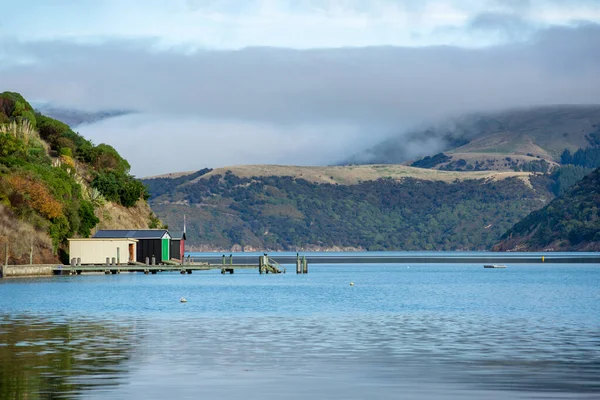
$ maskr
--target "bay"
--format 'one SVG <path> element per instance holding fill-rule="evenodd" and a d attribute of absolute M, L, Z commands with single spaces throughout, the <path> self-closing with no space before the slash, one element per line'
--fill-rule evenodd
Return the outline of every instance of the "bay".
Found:
<path fill-rule="evenodd" d="M 185 275 L 175 273 L 66 276 L 28 279 L 5 279 L 0 281 L 0 398 L 144 398 L 287 399 L 328 398 L 335 399 L 600 398 L 600 265 L 521 264 L 498 270 L 483 269 L 481 264 L 311 264 L 309 274 L 260 275 L 255 271 L 237 271 L 232 275 L 209 271 Z"/>

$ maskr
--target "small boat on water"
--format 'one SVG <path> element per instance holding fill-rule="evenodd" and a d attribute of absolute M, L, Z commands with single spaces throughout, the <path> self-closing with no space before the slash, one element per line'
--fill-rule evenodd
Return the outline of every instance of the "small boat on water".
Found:
<path fill-rule="evenodd" d="M 493 264 L 486 264 L 488 265 L 484 265 L 484 268 L 506 268 L 506 266 L 505 265 Z"/>

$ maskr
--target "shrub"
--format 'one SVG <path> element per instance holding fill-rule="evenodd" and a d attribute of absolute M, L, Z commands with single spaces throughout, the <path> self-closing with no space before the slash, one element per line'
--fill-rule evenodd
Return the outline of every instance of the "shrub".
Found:
<path fill-rule="evenodd" d="M 98 224 L 99 220 L 94 213 L 94 207 L 91 202 L 87 201 L 81 201 L 78 209 L 80 220 L 80 224 L 78 232 L 81 236 L 85 237 L 89 237 L 91 234 L 91 230 Z"/>
<path fill-rule="evenodd" d="M 12 175 L 7 179 L 13 191 L 22 195 L 23 197 L 23 201 L 33 209 L 37 211 L 48 219 L 57 218 L 62 216 L 62 205 L 50 193 L 47 187 L 39 180 L 34 179 L 30 176 L 16 175 Z"/>
<path fill-rule="evenodd" d="M 149 195 L 145 187 L 140 181 L 129 175 L 125 174 L 119 174 L 113 171 L 105 171 L 98 173 L 95 179 L 91 183 L 92 187 L 98 189 L 107 200 L 115 202 L 127 207 L 131 207 L 135 205 L 140 198 L 147 199 Z"/>
<path fill-rule="evenodd" d="M 130 169 L 130 164 L 120 156 L 118 152 L 111 146 L 104 144 L 100 144 L 93 149 L 92 156 L 92 161 L 97 171 L 104 171 L 102 170 L 114 171 L 120 174 L 127 174 Z"/>

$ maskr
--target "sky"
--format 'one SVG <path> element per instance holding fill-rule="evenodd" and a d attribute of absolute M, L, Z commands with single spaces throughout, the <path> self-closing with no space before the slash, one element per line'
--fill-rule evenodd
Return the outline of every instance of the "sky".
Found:
<path fill-rule="evenodd" d="M 600 0 L 245 0 L 40 0 L 0 1 L 3 17 L 0 21 L 0 90 L 18 91 L 33 103 L 87 110 L 128 109 L 137 113 L 75 128 L 95 143 L 110 143 L 130 161 L 134 175 L 142 176 L 238 164 L 265 164 L 326 165 L 336 163 L 393 135 L 402 135 L 408 128 L 464 113 L 553 104 L 600 104 Z M 414 150 L 414 156 L 425 155 L 431 148 Z"/>

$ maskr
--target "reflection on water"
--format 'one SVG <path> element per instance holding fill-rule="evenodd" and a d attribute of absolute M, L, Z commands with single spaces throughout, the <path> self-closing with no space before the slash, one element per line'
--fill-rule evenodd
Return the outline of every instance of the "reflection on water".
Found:
<path fill-rule="evenodd" d="M 26 398 L 27 394 L 55 398 L 147 398 L 287 398 L 394 399 L 401 394 L 407 398 L 528 398 L 538 396 L 546 398 L 598 398 L 600 394 L 600 341 L 597 330 L 557 325 L 554 321 L 508 320 L 498 321 L 467 316 L 449 318 L 434 314 L 406 315 L 361 315 L 354 318 L 319 317 L 297 317 L 191 318 L 172 320 L 154 320 L 89 322 L 85 320 L 53 322 L 34 318 L 3 318 L 0 327 L 0 398 Z"/>
<path fill-rule="evenodd" d="M 210 274 L 133 274 L 61 277 L 45 279 L 0 281 L 0 398 L 175 399 L 451 399 L 600 398 L 600 269 L 595 266 L 523 266 L 494 271 L 462 266 L 378 266 L 314 267 L 309 275 Z M 182 295 L 189 300 L 183 304 L 178 301 Z"/>
<path fill-rule="evenodd" d="M 41 318 L 0 316 L 0 398 L 5 399 L 40 398 L 72 398 L 86 390 L 100 386 L 107 387 L 117 385 L 121 380 L 124 369 L 123 362 L 128 359 L 133 343 L 126 329 L 121 326 L 114 326 L 109 323 L 51 321 Z"/>

